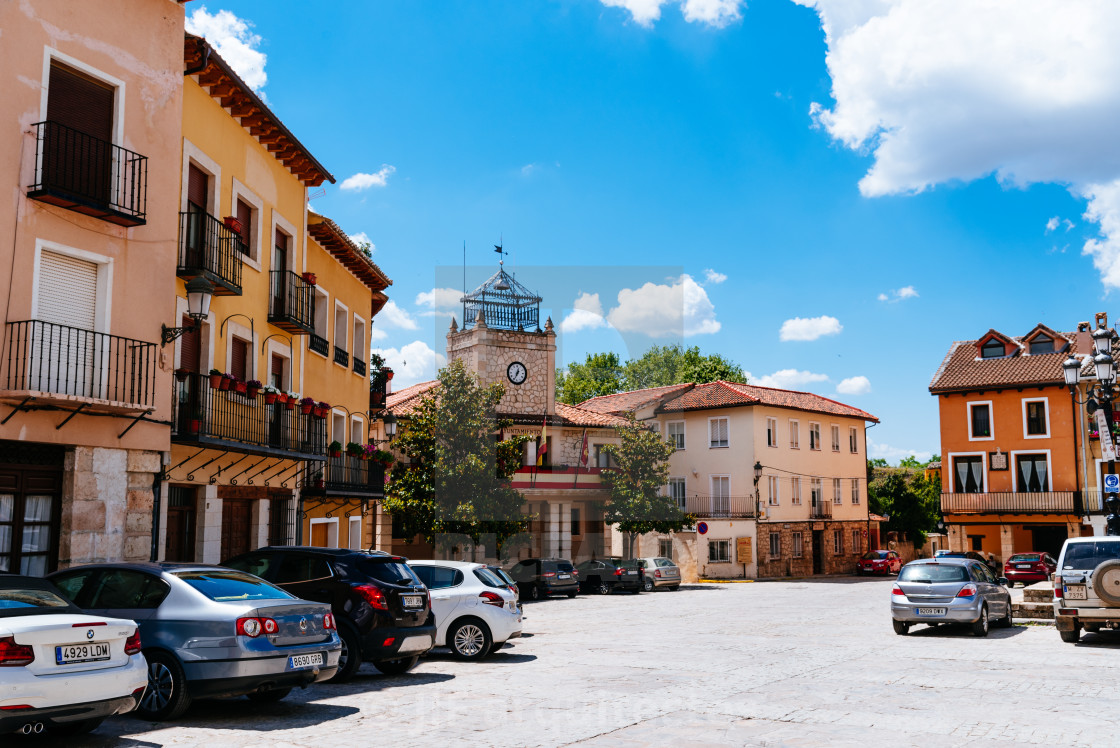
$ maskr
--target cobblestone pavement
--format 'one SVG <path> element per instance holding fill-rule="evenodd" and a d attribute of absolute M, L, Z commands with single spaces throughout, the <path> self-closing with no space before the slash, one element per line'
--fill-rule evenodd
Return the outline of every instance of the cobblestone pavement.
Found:
<path fill-rule="evenodd" d="M 279 704 L 261 705 L 243 699 L 199 702 L 178 723 L 161 726 L 126 717 L 110 719 L 89 738 L 66 745 L 115 746 L 454 746 L 466 744 L 504 746 L 896 745 L 945 746 L 1114 746 L 1120 702 L 1120 634 L 1085 635 L 1079 646 L 1062 643 L 1051 626 L 1025 626 L 995 630 L 984 640 L 961 631 L 919 628 L 905 638 L 893 634 L 888 615 L 890 580 L 843 579 L 687 586 L 676 592 L 555 599 L 525 606 L 527 636 L 480 664 L 461 663 L 437 652 L 404 677 L 385 677 L 365 665 L 358 680 L 343 686 L 321 686 L 298 692 Z M 43 744 L 43 740 L 5 739 L 4 746 Z"/>

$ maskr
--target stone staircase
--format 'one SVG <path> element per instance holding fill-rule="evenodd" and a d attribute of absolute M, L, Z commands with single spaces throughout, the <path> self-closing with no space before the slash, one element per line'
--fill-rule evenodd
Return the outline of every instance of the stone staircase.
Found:
<path fill-rule="evenodd" d="M 1053 587 L 1051 582 L 1047 581 L 1031 585 L 1023 589 L 1023 600 L 1013 604 L 1013 617 L 1017 619 L 1046 620 L 1053 620 L 1054 616 L 1053 605 Z"/>

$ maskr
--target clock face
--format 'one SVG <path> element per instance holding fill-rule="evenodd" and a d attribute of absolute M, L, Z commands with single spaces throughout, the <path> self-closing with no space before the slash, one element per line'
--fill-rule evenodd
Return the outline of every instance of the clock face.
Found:
<path fill-rule="evenodd" d="M 527 376 L 527 369 L 523 363 L 515 361 L 508 366 L 507 371 L 507 377 L 511 383 L 519 385 L 525 381 Z"/>

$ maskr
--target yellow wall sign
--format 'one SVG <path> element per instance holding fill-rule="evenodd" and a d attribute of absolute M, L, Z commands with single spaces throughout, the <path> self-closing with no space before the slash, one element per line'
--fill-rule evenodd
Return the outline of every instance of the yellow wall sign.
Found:
<path fill-rule="evenodd" d="M 738 563 L 749 564 L 753 562 L 752 542 L 752 537 L 739 537 L 737 540 L 737 559 Z"/>

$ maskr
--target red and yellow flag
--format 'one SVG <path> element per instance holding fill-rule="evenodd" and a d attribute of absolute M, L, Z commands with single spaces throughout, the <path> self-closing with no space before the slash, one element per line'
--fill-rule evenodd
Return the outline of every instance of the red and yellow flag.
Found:
<path fill-rule="evenodd" d="M 538 467 L 543 466 L 548 449 L 547 434 L 547 415 L 542 424 L 542 429 L 540 439 L 540 443 L 537 452 L 537 461 L 536 463 Z"/>

